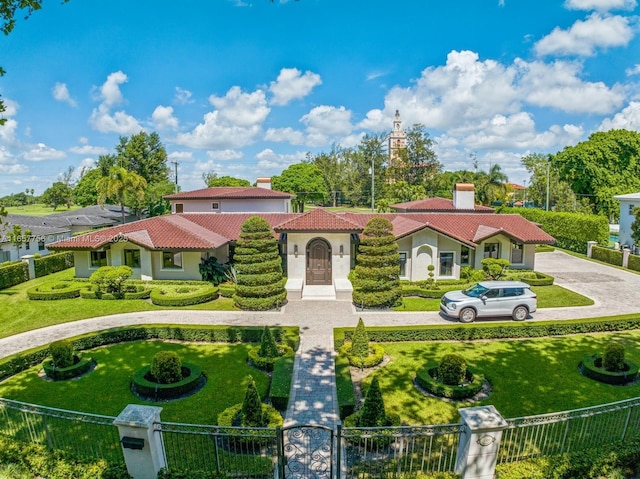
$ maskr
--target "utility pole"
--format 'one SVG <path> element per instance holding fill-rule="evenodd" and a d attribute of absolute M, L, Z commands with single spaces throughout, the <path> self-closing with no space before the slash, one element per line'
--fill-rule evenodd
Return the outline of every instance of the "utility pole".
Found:
<path fill-rule="evenodd" d="M 547 163 L 547 174 L 546 195 L 546 211 L 549 211 L 549 201 L 550 181 L 550 161 L 548 158 Z"/>
<path fill-rule="evenodd" d="M 175 177 L 175 193 L 178 193 L 178 164 L 180 164 L 176 161 L 171 161 L 170 163 L 174 165 Z"/>
<path fill-rule="evenodd" d="M 372 196 L 371 201 L 371 208 L 372 212 L 375 212 L 375 192 L 374 171 L 374 158 L 372 155 L 371 162 L 371 192 Z"/>

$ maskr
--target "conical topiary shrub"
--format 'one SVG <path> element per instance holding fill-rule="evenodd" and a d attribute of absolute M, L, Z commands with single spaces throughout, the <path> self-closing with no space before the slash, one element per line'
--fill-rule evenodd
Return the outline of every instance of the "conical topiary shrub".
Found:
<path fill-rule="evenodd" d="M 265 326 L 261 338 L 261 344 L 259 352 L 259 355 L 264 358 L 274 358 L 279 356 L 280 354 L 277 344 L 271 331 L 267 326 Z"/>
<path fill-rule="evenodd" d="M 240 235 L 236 245 L 234 257 L 234 266 L 236 273 L 236 288 L 233 297 L 235 305 L 245 310 L 268 310 L 283 304 L 286 300 L 285 279 L 283 275 L 282 265 L 277 242 L 269 225 L 262 217 L 254 216 L 245 221 L 241 228 Z"/>
<path fill-rule="evenodd" d="M 350 354 L 357 357 L 363 358 L 369 356 L 369 340 L 362 317 L 359 320 L 353 335 Z"/>
<path fill-rule="evenodd" d="M 263 427 L 263 416 L 262 403 L 259 395 L 257 391 L 254 379 L 250 375 L 244 400 L 242 404 L 242 414 L 241 425 L 245 427 Z"/>
<path fill-rule="evenodd" d="M 400 273 L 398 245 L 393 234 L 393 226 L 388 219 L 381 217 L 375 217 L 370 220 L 363 231 L 363 235 L 359 247 L 359 253 L 356 258 L 356 266 L 354 270 L 354 290 L 352 294 L 353 301 L 356 305 L 364 307 L 390 307 L 398 304 L 401 300 L 401 288 L 399 278 Z"/>
<path fill-rule="evenodd" d="M 378 379 L 374 377 L 368 390 L 365 397 L 364 403 L 358 414 L 356 425 L 359 427 L 376 427 L 388 425 L 384 402 L 382 396 L 379 385 Z"/>

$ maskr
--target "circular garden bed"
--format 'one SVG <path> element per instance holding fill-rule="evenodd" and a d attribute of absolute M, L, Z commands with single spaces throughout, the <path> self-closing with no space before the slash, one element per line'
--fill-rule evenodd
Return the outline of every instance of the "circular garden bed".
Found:
<path fill-rule="evenodd" d="M 191 395 L 204 386 L 206 379 L 200 367 L 192 363 L 182 362 L 182 380 L 168 384 L 157 382 L 151 373 L 151 366 L 148 365 L 138 370 L 133 376 L 131 386 L 132 392 L 141 398 L 152 401 L 158 401 L 175 399 Z"/>
<path fill-rule="evenodd" d="M 624 359 L 624 365 L 620 371 L 609 371 L 603 367 L 603 356 L 599 354 L 585 355 L 579 366 L 581 372 L 584 376 L 603 383 L 614 385 L 624 385 L 635 381 L 638 376 L 638 366 L 634 363 Z"/>
<path fill-rule="evenodd" d="M 81 376 L 89 371 L 96 363 L 90 358 L 81 357 L 77 355 L 73 355 L 73 365 L 66 367 L 56 367 L 53 360 L 49 359 L 43 362 L 42 366 L 46 376 L 51 379 L 56 380 L 66 380 Z"/>
<path fill-rule="evenodd" d="M 485 383 L 485 379 L 484 375 L 476 371 L 472 367 L 467 367 L 464 381 L 459 385 L 451 385 L 445 384 L 438 379 L 439 364 L 434 362 L 427 365 L 416 373 L 415 380 L 417 385 L 433 395 L 444 398 L 459 400 L 471 398 L 480 392 Z"/>

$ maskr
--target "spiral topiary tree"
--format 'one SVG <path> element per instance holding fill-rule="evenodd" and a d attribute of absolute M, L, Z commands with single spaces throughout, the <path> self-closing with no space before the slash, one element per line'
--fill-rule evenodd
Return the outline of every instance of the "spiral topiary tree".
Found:
<path fill-rule="evenodd" d="M 241 424 L 245 427 L 263 427 L 263 416 L 262 403 L 259 395 L 257 391 L 254 379 L 250 376 L 241 410 L 242 414 Z"/>
<path fill-rule="evenodd" d="M 390 221 L 382 217 L 375 217 L 370 220 L 363 231 L 363 235 L 359 247 L 359 253 L 356 258 L 357 264 L 354 270 L 354 290 L 352 294 L 353 302 L 364 307 L 388 307 L 396 305 L 401 301 L 401 288 L 399 278 L 400 273 L 398 245 L 393 234 L 393 227 Z"/>
<path fill-rule="evenodd" d="M 242 226 L 239 238 L 237 242 L 234 257 L 234 266 L 236 273 L 236 287 L 233 297 L 235 305 L 245 310 L 265 310 L 272 309 L 282 304 L 286 301 L 285 279 L 283 273 L 277 242 L 269 225 L 263 218 L 255 216 L 246 220 Z"/>

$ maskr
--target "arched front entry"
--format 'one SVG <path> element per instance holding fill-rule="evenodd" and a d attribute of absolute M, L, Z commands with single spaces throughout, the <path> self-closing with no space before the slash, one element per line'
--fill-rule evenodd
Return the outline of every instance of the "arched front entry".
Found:
<path fill-rule="evenodd" d="M 306 285 L 332 285 L 332 269 L 331 262 L 332 254 L 330 244 L 325 240 L 321 238 L 314 238 L 307 244 L 306 251 Z"/>

